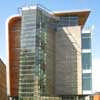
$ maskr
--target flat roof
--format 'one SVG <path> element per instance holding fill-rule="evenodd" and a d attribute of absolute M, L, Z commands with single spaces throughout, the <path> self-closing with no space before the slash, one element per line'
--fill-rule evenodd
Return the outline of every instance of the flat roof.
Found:
<path fill-rule="evenodd" d="M 85 24 L 85 22 L 86 22 L 88 17 L 90 13 L 90 10 L 88 9 L 85 10 L 79 10 L 65 11 L 55 11 L 51 14 L 55 16 L 55 17 L 58 16 L 56 17 L 65 16 L 78 16 L 79 18 L 79 25 L 81 25 L 82 29 Z M 14 19 L 16 19 L 16 17 L 21 18 L 21 16 L 14 16 L 13 20 Z"/>
<path fill-rule="evenodd" d="M 79 25 L 81 25 L 83 29 L 83 27 L 90 13 L 90 10 L 88 9 L 84 10 L 80 10 L 66 11 L 58 11 L 54 12 L 55 17 L 56 16 L 60 16 L 58 17 L 63 16 L 78 16 L 79 18 Z"/>

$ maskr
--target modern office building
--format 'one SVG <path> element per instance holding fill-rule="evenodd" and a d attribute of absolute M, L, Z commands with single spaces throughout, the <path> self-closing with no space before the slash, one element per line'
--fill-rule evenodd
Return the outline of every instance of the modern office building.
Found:
<path fill-rule="evenodd" d="M 6 67 L 4 63 L 3 63 L 1 59 L 0 60 L 0 100 L 7 100 L 7 90 L 6 77 Z"/>
<path fill-rule="evenodd" d="M 21 11 L 21 15 L 17 16 L 13 16 L 8 19 L 7 23 L 7 27 L 8 31 L 7 30 L 8 44 L 8 59 L 9 63 L 10 81 L 10 96 L 17 98 L 19 95 L 19 100 L 37 100 L 33 98 L 36 97 L 44 97 L 44 96 L 48 97 L 63 96 L 63 99 L 64 100 L 64 96 L 68 95 L 72 96 L 71 95 L 75 96 L 82 95 L 82 76 L 81 43 L 81 32 L 90 12 L 89 10 L 71 11 L 65 11 L 55 12 L 53 13 L 44 8 L 39 5 L 35 5 L 37 6 L 23 7 Z M 55 98 L 53 99 L 57 100 L 61 98 Z"/>
<path fill-rule="evenodd" d="M 92 94 L 92 56 L 91 41 L 91 31 L 92 33 L 91 29 L 85 29 L 87 30 L 83 30 L 82 35 L 82 70 L 83 68 L 82 73 L 82 79 L 83 81 L 82 82 L 83 94 Z"/>

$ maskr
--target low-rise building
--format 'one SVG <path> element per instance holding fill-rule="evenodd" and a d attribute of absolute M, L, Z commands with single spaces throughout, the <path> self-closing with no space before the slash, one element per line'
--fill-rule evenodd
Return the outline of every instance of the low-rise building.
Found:
<path fill-rule="evenodd" d="M 4 63 L 3 63 L 1 59 L 0 60 L 0 100 L 7 100 L 7 94 L 6 81 L 6 67 Z"/>
<path fill-rule="evenodd" d="M 98 92 L 94 94 L 93 99 L 94 100 L 100 100 L 100 92 Z"/>

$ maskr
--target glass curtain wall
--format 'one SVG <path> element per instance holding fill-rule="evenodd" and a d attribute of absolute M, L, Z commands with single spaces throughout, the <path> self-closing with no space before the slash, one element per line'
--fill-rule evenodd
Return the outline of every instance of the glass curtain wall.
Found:
<path fill-rule="evenodd" d="M 61 17 L 60 18 L 59 27 L 66 26 L 77 26 L 79 22 L 79 20 L 78 16 L 66 16 L 68 17 L 64 16 L 66 17 L 63 16 Z"/>
<path fill-rule="evenodd" d="M 91 61 L 93 60 L 91 60 L 92 56 L 91 58 L 91 53 L 82 53 L 82 62 L 83 70 L 86 70 L 91 69 L 92 63 Z"/>
<path fill-rule="evenodd" d="M 85 33 L 83 34 L 82 35 L 82 49 L 91 49 L 91 33 Z"/>
<path fill-rule="evenodd" d="M 42 8 L 37 7 L 36 9 L 22 10 L 22 18 L 21 35 L 21 39 L 20 37 L 21 42 L 20 59 L 20 65 L 19 82 L 19 100 L 27 100 L 25 99 L 32 100 L 36 98 L 36 97 L 43 96 L 48 96 L 47 72 L 47 46 L 48 28 L 56 29 L 52 27 L 55 26 L 53 22 L 52 18 L 49 17 L 48 13 L 41 9 Z M 51 23 L 53 24 L 50 24 Z"/>
<path fill-rule="evenodd" d="M 20 38 L 21 36 L 20 40 L 21 42 L 20 46 L 21 44 L 20 55 L 20 68 L 19 72 L 20 70 L 19 75 L 19 100 L 24 100 L 30 98 L 30 100 L 32 100 L 35 93 L 36 94 L 38 93 L 37 88 L 38 88 L 37 85 L 38 84 L 37 79 L 39 77 L 36 77 L 36 73 L 35 58 L 36 50 L 35 52 L 36 41 L 35 43 L 36 39 L 36 9 L 32 10 L 32 9 L 28 10 L 22 10 L 22 17 L 21 30 L 21 34 Z"/>
<path fill-rule="evenodd" d="M 37 17 L 36 22 L 37 22 L 36 25 L 36 50 L 35 48 L 36 52 L 36 66 L 38 66 L 37 69 L 38 67 L 39 85 L 40 89 L 39 87 L 40 94 L 38 95 L 43 96 L 49 96 L 49 92 L 47 91 L 49 91 L 48 86 L 49 88 L 48 81 L 49 77 L 48 76 L 48 67 L 52 67 L 53 66 L 48 66 L 48 59 L 49 59 L 52 64 L 54 62 L 52 61 L 48 58 L 48 54 L 49 55 L 50 55 L 54 52 L 51 50 L 55 48 L 49 48 L 50 46 L 48 45 L 51 45 L 47 43 L 50 41 L 54 40 L 52 39 L 50 40 L 49 36 L 47 35 L 51 34 L 53 34 L 48 31 L 49 29 L 55 31 L 56 31 L 56 20 L 52 18 L 50 14 L 44 10 L 40 8 L 37 8 L 37 15 L 36 19 Z M 51 82 L 53 81 L 52 79 Z M 53 55 L 52 57 L 54 57 Z M 50 73 L 52 73 L 51 71 Z"/>
<path fill-rule="evenodd" d="M 83 94 L 87 94 L 88 92 L 88 94 L 92 93 L 92 59 L 91 44 L 91 32 L 85 32 L 87 33 L 82 33 L 82 65 L 83 71 L 82 80 Z"/>
<path fill-rule="evenodd" d="M 91 90 L 92 88 L 92 77 L 91 79 L 92 75 L 91 73 L 83 73 L 83 90 Z"/>
<path fill-rule="evenodd" d="M 37 8 L 37 17 L 36 22 L 37 20 L 36 27 L 36 46 L 35 51 L 36 49 L 35 64 L 37 72 L 37 75 L 39 79 L 38 78 L 39 85 L 38 83 L 39 87 L 39 93 L 40 91 L 39 95 L 42 96 L 47 96 L 48 92 L 46 91 L 48 91 L 47 86 L 47 69 L 46 71 L 47 65 L 47 60 L 46 62 L 47 58 L 47 36 L 48 22 L 48 18 L 43 11 L 39 8 Z"/>

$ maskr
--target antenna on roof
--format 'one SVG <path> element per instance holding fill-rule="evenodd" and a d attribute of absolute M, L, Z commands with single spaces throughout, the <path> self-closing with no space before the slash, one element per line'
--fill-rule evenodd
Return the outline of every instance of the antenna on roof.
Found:
<path fill-rule="evenodd" d="M 24 6 L 28 5 L 27 4 L 27 0 L 25 0 L 25 5 Z"/>
<path fill-rule="evenodd" d="M 40 0 L 31 0 L 31 4 L 32 3 L 35 5 L 40 4 Z"/>
<path fill-rule="evenodd" d="M 27 7 L 37 5 L 41 5 L 43 4 L 39 1 L 41 0 L 24 0 L 24 1 L 23 5 L 19 7 L 18 8 L 18 14 L 21 15 L 21 13 L 22 7 Z"/>
<path fill-rule="evenodd" d="M 24 0 L 25 4 L 24 2 L 24 6 L 30 6 L 40 4 L 40 0 Z"/>

